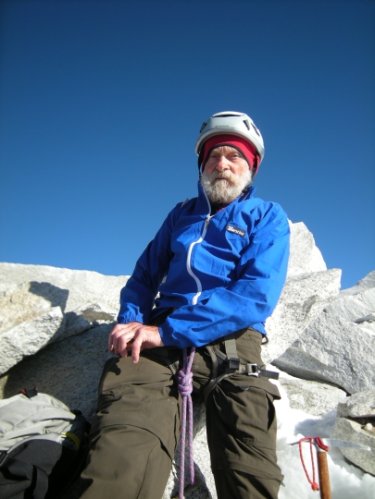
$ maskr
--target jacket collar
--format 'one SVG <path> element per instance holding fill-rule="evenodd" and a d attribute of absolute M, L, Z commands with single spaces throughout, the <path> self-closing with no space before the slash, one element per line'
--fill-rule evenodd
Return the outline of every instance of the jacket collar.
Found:
<path fill-rule="evenodd" d="M 211 213 L 211 205 L 209 200 L 199 180 L 198 182 L 198 207 L 199 211 L 208 215 Z M 253 196 L 255 189 L 252 184 L 249 188 L 244 191 L 241 195 L 231 202 L 228 206 L 236 204 L 244 200 L 246 200 Z"/>

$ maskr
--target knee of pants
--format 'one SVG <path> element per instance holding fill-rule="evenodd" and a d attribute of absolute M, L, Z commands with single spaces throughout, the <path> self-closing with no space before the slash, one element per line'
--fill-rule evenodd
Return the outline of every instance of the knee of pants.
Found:
<path fill-rule="evenodd" d="M 218 499 L 236 498 L 237 499 L 277 499 L 281 483 L 280 480 L 273 479 L 266 477 L 258 477 L 245 472 L 233 470 L 227 470 L 224 474 L 222 471 L 214 474 L 216 488 Z"/>
<path fill-rule="evenodd" d="M 167 482 L 172 463 L 169 455 L 166 451 L 158 437 L 145 430 L 126 425 L 119 425 L 114 427 L 107 427 L 93 437 L 92 447 L 87 465 L 81 476 L 81 483 L 86 484 L 87 492 L 83 497 L 98 498 L 110 496 L 115 497 L 121 497 L 138 498 L 161 497 Z"/>
<path fill-rule="evenodd" d="M 147 359 L 142 359 L 137 366 L 121 359 L 120 369 L 119 373 L 113 369 L 107 373 L 103 380 L 101 393 L 98 404 L 98 410 L 92 425 L 92 438 L 109 428 L 125 427 L 143 430 L 157 437 L 172 459 L 177 445 L 179 422 L 179 414 L 178 399 L 173 390 L 173 376 L 168 368 L 152 362 Z"/>

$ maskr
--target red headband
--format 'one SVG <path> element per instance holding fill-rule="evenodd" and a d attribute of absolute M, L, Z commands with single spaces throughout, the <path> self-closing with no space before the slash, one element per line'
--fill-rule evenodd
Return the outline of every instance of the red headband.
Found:
<path fill-rule="evenodd" d="M 204 143 L 199 156 L 198 163 L 203 169 L 212 149 L 221 146 L 230 146 L 239 150 L 246 160 L 249 165 L 249 167 L 255 174 L 258 168 L 259 156 L 254 146 L 242 137 L 233 135 L 217 135 L 209 138 Z"/>

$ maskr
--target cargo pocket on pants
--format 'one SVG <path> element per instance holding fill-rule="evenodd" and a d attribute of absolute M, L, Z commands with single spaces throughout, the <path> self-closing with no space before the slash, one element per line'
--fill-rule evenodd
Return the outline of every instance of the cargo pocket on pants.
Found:
<path fill-rule="evenodd" d="M 229 468 L 260 477 L 265 477 L 281 481 L 282 477 L 276 458 L 276 434 L 277 426 L 275 410 L 273 403 L 274 398 L 279 396 L 278 388 L 265 379 L 255 378 L 237 374 L 225 379 L 215 389 L 207 405 L 207 432 L 211 455 L 213 472 Z"/>

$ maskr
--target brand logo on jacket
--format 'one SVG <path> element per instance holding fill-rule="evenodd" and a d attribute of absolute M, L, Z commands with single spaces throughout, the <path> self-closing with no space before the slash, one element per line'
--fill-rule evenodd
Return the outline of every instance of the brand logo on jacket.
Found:
<path fill-rule="evenodd" d="M 227 224 L 226 230 L 230 232 L 238 235 L 242 237 L 245 236 L 245 231 L 241 229 L 230 224 L 228 226 Z"/>

